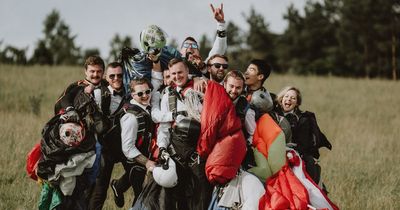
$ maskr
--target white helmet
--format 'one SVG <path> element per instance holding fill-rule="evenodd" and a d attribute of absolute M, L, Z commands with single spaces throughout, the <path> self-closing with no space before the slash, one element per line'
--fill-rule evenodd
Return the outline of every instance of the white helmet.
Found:
<path fill-rule="evenodd" d="M 158 166 L 153 169 L 153 177 L 156 183 L 163 187 L 167 188 L 171 188 L 177 185 L 178 181 L 178 177 L 176 171 L 176 165 L 174 161 L 170 158 L 169 157 L 166 161 L 166 163 L 168 167 Z"/>
<path fill-rule="evenodd" d="M 60 139 L 65 144 L 69 146 L 78 146 L 81 142 L 84 139 L 85 135 L 84 129 L 82 125 L 75 123 L 68 122 L 70 123 L 65 123 L 60 125 L 59 131 Z"/>
<path fill-rule="evenodd" d="M 257 110 L 263 113 L 266 113 L 272 110 L 273 106 L 273 102 L 271 97 L 268 92 L 269 91 L 264 91 L 260 89 L 252 93 L 250 104 L 254 106 Z"/>

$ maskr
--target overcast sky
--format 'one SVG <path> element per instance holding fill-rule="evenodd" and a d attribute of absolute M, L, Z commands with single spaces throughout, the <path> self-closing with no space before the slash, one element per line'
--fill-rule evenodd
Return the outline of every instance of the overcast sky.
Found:
<path fill-rule="evenodd" d="M 148 0 L 142 1 L 134 0 L 16 0 L 0 0 L 0 41 L 3 41 L 2 48 L 7 44 L 19 47 L 29 47 L 28 53 L 29 57 L 38 39 L 43 38 L 43 21 L 53 8 L 59 11 L 62 19 L 69 25 L 73 35 L 77 35 L 76 44 L 84 49 L 89 48 L 99 48 L 103 56 L 108 56 L 110 41 L 116 33 L 124 36 L 128 35 L 132 37 L 134 43 L 138 44 L 139 32 L 152 23 L 158 25 L 166 31 L 170 39 L 175 38 L 180 43 L 185 37 L 189 35 L 199 39 L 203 33 L 210 37 L 215 35 L 216 24 L 209 5 L 211 1 L 216 6 L 224 3 L 225 20 L 233 22 L 243 29 L 248 29 L 243 14 L 248 16 L 251 6 L 255 7 L 256 12 L 263 15 L 272 32 L 282 33 L 287 25 L 283 19 L 283 15 L 291 3 L 301 10 L 304 6 L 306 0 L 223 0 L 213 1 L 191 0 Z"/>

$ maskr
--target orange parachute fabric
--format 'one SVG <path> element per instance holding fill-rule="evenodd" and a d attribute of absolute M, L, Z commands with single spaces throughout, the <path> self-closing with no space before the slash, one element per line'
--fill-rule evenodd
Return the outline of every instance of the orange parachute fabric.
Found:
<path fill-rule="evenodd" d="M 269 114 L 263 114 L 258 121 L 253 137 L 253 150 L 257 166 L 248 170 L 253 173 L 260 178 L 264 180 L 276 173 L 285 165 L 286 161 L 286 146 L 284 133 L 277 123 L 276 124 Z"/>

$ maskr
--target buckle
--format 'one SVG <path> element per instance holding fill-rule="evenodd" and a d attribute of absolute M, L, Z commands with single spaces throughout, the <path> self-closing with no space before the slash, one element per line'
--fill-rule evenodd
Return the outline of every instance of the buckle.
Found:
<path fill-rule="evenodd" d="M 196 164 L 200 164 L 200 157 L 197 152 L 195 152 L 188 158 L 190 158 L 190 162 L 187 164 L 191 167 Z"/>

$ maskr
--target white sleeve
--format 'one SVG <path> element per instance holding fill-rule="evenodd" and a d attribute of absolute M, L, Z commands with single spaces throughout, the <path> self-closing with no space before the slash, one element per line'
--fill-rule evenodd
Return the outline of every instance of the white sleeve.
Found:
<path fill-rule="evenodd" d="M 154 93 L 153 91 L 151 102 L 152 106 L 151 113 L 152 119 L 154 122 L 155 123 L 168 122 L 172 122 L 173 120 L 172 112 L 161 112 L 160 106 L 161 94 L 159 91 L 155 91 Z M 163 94 L 166 95 L 168 95 L 168 93 Z"/>
<path fill-rule="evenodd" d="M 169 130 L 171 127 L 171 123 L 169 122 L 160 122 L 158 129 L 157 138 L 157 143 L 158 147 L 162 147 L 167 148 L 169 144 L 170 135 Z M 161 101 L 161 112 L 169 112 L 168 103 L 168 94 L 164 94 Z"/>
<path fill-rule="evenodd" d="M 245 128 L 247 132 L 249 135 L 248 139 L 247 139 L 249 143 L 252 143 L 253 139 L 254 132 L 256 127 L 255 115 L 255 111 L 253 109 L 249 108 L 246 113 L 245 118 Z"/>
<path fill-rule="evenodd" d="M 142 153 L 135 146 L 138 129 L 138 123 L 136 118 L 133 114 L 129 113 L 127 113 L 121 118 L 120 122 L 121 126 L 121 140 L 122 150 L 124 154 L 128 159 L 132 159 L 136 157 Z"/>
<path fill-rule="evenodd" d="M 163 77 L 162 72 L 159 72 L 152 70 L 151 77 L 151 83 L 153 87 L 153 92 L 158 90 L 163 83 Z"/>
<path fill-rule="evenodd" d="M 212 48 L 209 53 L 207 58 L 205 61 L 207 64 L 208 59 L 212 56 L 216 54 L 224 55 L 226 53 L 227 45 L 227 37 L 219 37 L 217 34 Z M 226 31 L 226 29 L 225 22 L 222 23 L 218 22 L 217 25 L 217 30 L 220 31 Z"/>

